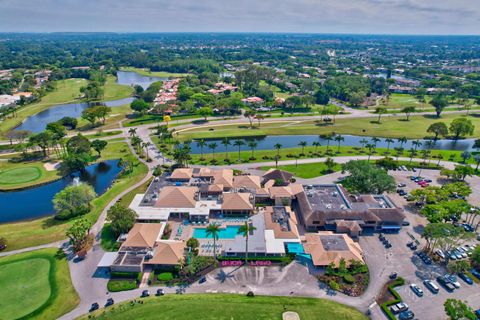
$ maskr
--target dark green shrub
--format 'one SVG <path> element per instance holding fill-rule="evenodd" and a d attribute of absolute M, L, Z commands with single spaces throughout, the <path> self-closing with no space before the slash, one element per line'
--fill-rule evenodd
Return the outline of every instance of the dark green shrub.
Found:
<path fill-rule="evenodd" d="M 173 280 L 173 274 L 170 272 L 161 272 L 157 277 L 158 281 L 166 282 L 169 281 Z"/>
<path fill-rule="evenodd" d="M 140 273 L 141 276 L 141 273 L 135 272 L 111 272 L 111 278 L 116 279 L 137 279 Z"/>
<path fill-rule="evenodd" d="M 113 292 L 118 292 L 122 291 L 133 290 L 137 288 L 137 282 L 134 280 L 110 280 L 107 285 L 107 287 L 108 291 Z"/>
<path fill-rule="evenodd" d="M 349 274 L 345 274 L 344 276 L 343 274 L 343 279 L 346 283 L 351 284 L 355 282 L 355 278 L 351 275 Z"/>

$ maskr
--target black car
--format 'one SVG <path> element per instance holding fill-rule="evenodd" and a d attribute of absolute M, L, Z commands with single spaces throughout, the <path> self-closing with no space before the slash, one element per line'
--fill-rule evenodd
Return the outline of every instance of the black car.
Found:
<path fill-rule="evenodd" d="M 206 282 L 206 278 L 207 277 L 203 276 L 199 279 L 199 284 L 201 284 L 205 282 Z"/>
<path fill-rule="evenodd" d="M 470 273 L 478 279 L 480 280 L 480 271 L 479 273 L 476 269 L 472 269 L 471 268 Z"/>
<path fill-rule="evenodd" d="M 394 272 L 390 274 L 389 276 L 390 280 L 391 278 L 392 280 L 397 278 L 397 274 L 398 273 Z"/>
<path fill-rule="evenodd" d="M 473 281 L 469 276 L 464 273 L 458 273 L 458 277 L 460 278 L 468 284 L 471 285 L 473 285 L 474 282 Z"/>
<path fill-rule="evenodd" d="M 166 294 L 165 293 L 163 289 L 159 289 L 156 291 L 156 295 L 158 296 L 162 296 Z"/>
<path fill-rule="evenodd" d="M 141 296 L 142 297 L 149 297 L 150 295 L 149 291 L 147 290 L 143 290 Z"/>
<path fill-rule="evenodd" d="M 91 305 L 91 309 L 90 307 L 89 312 L 92 312 L 99 309 L 99 305 L 98 303 L 94 303 Z"/>
<path fill-rule="evenodd" d="M 410 222 L 406 220 L 405 219 L 402 223 L 402 226 L 409 226 L 410 224 Z"/>
<path fill-rule="evenodd" d="M 437 282 L 441 285 L 449 292 L 453 292 L 455 290 L 455 286 L 449 281 L 443 277 L 441 276 L 440 276 L 436 278 Z"/>
<path fill-rule="evenodd" d="M 106 307 L 110 306 L 114 304 L 114 299 L 112 298 L 108 298 L 106 303 L 105 306 Z"/>
<path fill-rule="evenodd" d="M 401 312 L 399 316 L 399 319 L 402 320 L 409 320 L 414 319 L 415 316 L 413 312 L 409 310 L 403 312 Z"/>

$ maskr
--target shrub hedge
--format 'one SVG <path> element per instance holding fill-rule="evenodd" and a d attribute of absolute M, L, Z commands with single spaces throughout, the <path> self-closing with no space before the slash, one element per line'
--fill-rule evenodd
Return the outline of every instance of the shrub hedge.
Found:
<path fill-rule="evenodd" d="M 390 312 L 389 306 L 396 304 L 402 301 L 402 299 L 398 292 L 395 289 L 395 287 L 401 286 L 405 284 L 405 280 L 403 278 L 399 277 L 393 282 L 389 285 L 387 287 L 390 293 L 394 296 L 394 300 L 387 301 L 381 304 L 381 307 L 383 311 L 390 320 L 396 320 L 396 318 L 391 311 Z"/>
<path fill-rule="evenodd" d="M 135 272 L 111 272 L 111 278 L 116 279 L 138 279 L 139 275 L 141 275 L 141 273 Z"/>
<path fill-rule="evenodd" d="M 170 272 L 163 272 L 161 273 L 157 276 L 157 279 L 160 281 L 170 281 L 174 279 L 172 278 L 174 278 L 172 273 Z"/>
<path fill-rule="evenodd" d="M 123 291 L 132 290 L 137 288 L 137 281 L 135 280 L 109 280 L 107 287 L 108 291 L 113 292 L 118 292 Z"/>

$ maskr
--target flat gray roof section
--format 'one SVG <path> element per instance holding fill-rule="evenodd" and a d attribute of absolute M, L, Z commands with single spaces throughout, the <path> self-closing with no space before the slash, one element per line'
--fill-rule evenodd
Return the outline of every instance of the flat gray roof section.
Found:
<path fill-rule="evenodd" d="M 250 253 L 266 253 L 265 230 L 265 219 L 263 214 L 256 214 L 250 218 L 251 224 L 256 228 L 254 231 L 249 233 L 248 244 Z M 232 241 L 226 241 L 224 252 L 240 253 L 245 252 L 245 245 L 246 239 L 241 235 L 237 235 Z"/>
<path fill-rule="evenodd" d="M 333 184 L 326 185 L 304 185 L 304 191 L 307 197 L 309 203 L 313 211 L 319 211 L 326 212 L 330 211 L 335 212 L 343 211 L 351 209 L 350 205 L 342 191 L 337 185 Z"/>
<path fill-rule="evenodd" d="M 345 251 L 349 250 L 349 248 L 346 242 L 343 237 L 344 236 L 338 235 L 321 235 L 320 238 L 322 245 L 326 251 Z"/>

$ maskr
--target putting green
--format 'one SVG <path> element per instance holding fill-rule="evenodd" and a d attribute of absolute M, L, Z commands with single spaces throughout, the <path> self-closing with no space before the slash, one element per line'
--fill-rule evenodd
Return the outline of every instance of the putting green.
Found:
<path fill-rule="evenodd" d="M 5 319 L 17 319 L 30 313 L 41 307 L 49 298 L 51 294 L 51 288 L 49 278 L 51 264 L 49 260 L 42 258 L 32 258 L 9 263 L 0 264 L 0 298 L 0 307 L 1 313 L 0 318 Z"/>
<path fill-rule="evenodd" d="M 40 169 L 36 167 L 24 167 L 22 168 L 16 168 L 0 172 L 0 184 L 17 184 L 29 182 L 37 180 L 42 177 L 42 173 Z"/>

